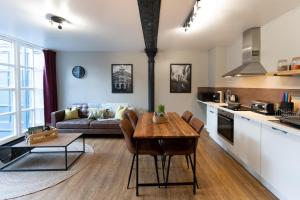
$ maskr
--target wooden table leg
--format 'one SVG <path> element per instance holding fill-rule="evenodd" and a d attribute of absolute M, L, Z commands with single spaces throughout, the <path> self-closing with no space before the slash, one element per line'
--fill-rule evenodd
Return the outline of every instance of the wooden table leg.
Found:
<path fill-rule="evenodd" d="M 194 171 L 193 176 L 193 193 L 196 194 L 196 139 L 194 139 L 194 168 L 193 173 Z"/>

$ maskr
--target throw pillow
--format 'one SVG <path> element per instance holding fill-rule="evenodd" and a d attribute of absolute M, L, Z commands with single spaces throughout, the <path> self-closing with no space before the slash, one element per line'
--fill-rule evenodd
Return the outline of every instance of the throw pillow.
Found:
<path fill-rule="evenodd" d="M 128 108 L 127 107 L 119 106 L 116 111 L 115 118 L 116 119 L 123 120 L 124 119 L 124 115 Z"/>
<path fill-rule="evenodd" d="M 99 118 L 102 119 L 106 119 L 111 118 L 111 115 L 109 109 L 104 109 L 104 111 L 103 109 Z"/>
<path fill-rule="evenodd" d="M 65 119 L 64 117 L 65 120 L 78 119 L 79 117 L 78 113 L 78 109 L 71 109 L 73 110 L 69 109 L 65 109 Z"/>
<path fill-rule="evenodd" d="M 94 108 L 90 108 L 89 110 L 89 114 L 88 118 L 91 119 L 106 119 L 111 118 L 111 114 L 109 110 L 110 109 L 102 109 Z"/>
<path fill-rule="evenodd" d="M 90 108 L 89 107 L 88 112 L 89 110 L 88 119 L 96 119 L 101 116 L 101 110 L 97 108 Z"/>

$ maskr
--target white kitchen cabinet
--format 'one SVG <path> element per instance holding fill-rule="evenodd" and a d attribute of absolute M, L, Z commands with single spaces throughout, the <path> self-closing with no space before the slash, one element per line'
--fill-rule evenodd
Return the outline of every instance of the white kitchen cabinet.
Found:
<path fill-rule="evenodd" d="M 207 127 L 206 127 L 210 137 L 214 140 L 216 141 L 217 137 L 217 108 L 208 105 L 207 108 Z"/>
<path fill-rule="evenodd" d="M 255 121 L 243 116 L 235 115 L 234 124 L 234 145 L 232 150 L 236 157 L 242 161 L 246 166 L 252 170 L 257 174 L 260 175 L 260 159 L 261 137 L 261 124 Z"/>
<path fill-rule="evenodd" d="M 281 199 L 296 200 L 300 200 L 300 137 L 288 133 L 288 132 L 278 128 L 266 125 L 262 125 L 261 150 L 261 177 L 277 191 L 279 192 Z"/>
<path fill-rule="evenodd" d="M 207 131 L 209 132 L 209 136 L 219 145 L 226 151 L 231 151 L 233 146 L 226 140 L 221 136 L 218 133 L 218 108 L 211 106 L 207 106 Z"/>

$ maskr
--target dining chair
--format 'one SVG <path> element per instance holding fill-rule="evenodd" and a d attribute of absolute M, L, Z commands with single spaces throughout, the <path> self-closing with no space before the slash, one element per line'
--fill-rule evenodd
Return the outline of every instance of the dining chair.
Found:
<path fill-rule="evenodd" d="M 190 121 L 193 116 L 192 112 L 188 111 L 186 111 L 182 114 L 181 118 L 186 122 L 189 123 Z"/>
<path fill-rule="evenodd" d="M 129 189 L 130 182 L 133 168 L 133 166 L 136 156 L 137 153 L 136 148 L 136 142 L 134 138 L 133 139 L 134 130 L 129 120 L 127 119 L 123 119 L 125 120 L 121 120 L 119 125 L 123 133 L 125 140 L 126 145 L 128 150 L 133 156 L 127 184 L 127 189 Z M 158 141 L 159 140 L 142 140 L 140 141 L 139 142 L 139 147 L 138 151 L 139 155 L 150 155 L 154 157 L 154 161 L 156 170 L 156 173 L 158 185 L 160 188 L 160 183 L 158 171 L 157 161 L 157 157 L 158 155 L 162 155 L 162 149 Z"/>
<path fill-rule="evenodd" d="M 189 123 L 190 125 L 196 132 L 200 134 L 204 126 L 204 123 L 200 120 L 197 118 L 195 117 L 191 119 Z"/>
<path fill-rule="evenodd" d="M 184 112 L 181 117 L 186 123 L 189 123 L 191 119 L 193 116 L 192 112 L 191 112 L 187 110 L 187 111 Z M 189 167 L 189 165 L 188 156 L 185 156 L 187 164 L 188 169 Z"/>
<path fill-rule="evenodd" d="M 204 123 L 202 121 L 195 117 L 193 117 L 190 121 L 189 123 L 192 128 L 198 133 L 201 134 L 201 132 L 204 127 Z M 195 171 L 194 164 L 192 162 L 191 156 L 189 154 L 188 157 L 191 163 L 193 171 L 194 169 Z M 196 144 L 197 147 L 198 138 L 195 140 L 197 140 L 195 144 Z M 198 188 L 198 184 L 197 182 L 197 186 Z"/>
<path fill-rule="evenodd" d="M 182 155 L 186 156 L 186 159 L 188 157 L 191 164 L 193 173 L 195 173 L 195 169 L 190 155 L 194 153 L 194 149 L 197 147 L 198 139 L 199 138 L 194 138 L 196 139 L 168 139 L 163 141 L 162 145 L 165 157 L 166 156 L 168 156 L 168 160 L 167 173 L 165 181 L 165 187 L 167 187 L 168 180 L 169 178 L 170 164 L 172 156 L 178 155 Z M 204 126 L 204 123 L 200 120 L 194 117 L 190 121 L 190 125 L 196 132 L 200 134 Z M 196 178 L 196 182 L 197 188 L 199 188 L 198 183 Z M 163 169 L 164 171 L 165 164 L 163 164 Z"/>
<path fill-rule="evenodd" d="M 133 110 L 129 110 L 125 113 L 126 119 L 127 117 L 130 122 L 134 130 L 135 130 L 138 120 L 138 116 L 137 116 L 136 112 L 132 111 Z"/>

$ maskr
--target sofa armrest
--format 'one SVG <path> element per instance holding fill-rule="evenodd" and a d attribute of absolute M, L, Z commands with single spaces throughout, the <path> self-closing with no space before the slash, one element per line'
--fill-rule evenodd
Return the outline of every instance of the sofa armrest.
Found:
<path fill-rule="evenodd" d="M 51 115 L 51 126 L 56 127 L 56 123 L 64 120 L 65 114 L 65 110 L 60 110 L 58 111 L 52 112 Z"/>

